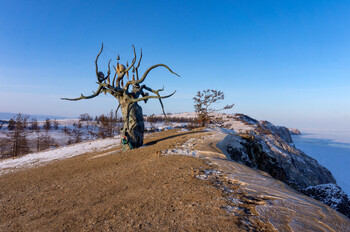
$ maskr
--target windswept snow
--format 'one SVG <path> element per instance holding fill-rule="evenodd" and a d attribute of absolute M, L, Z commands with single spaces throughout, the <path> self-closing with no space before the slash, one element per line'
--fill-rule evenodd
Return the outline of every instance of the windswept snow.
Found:
<path fill-rule="evenodd" d="M 103 139 L 99 139 L 92 141 L 88 141 L 55 149 L 41 152 L 37 153 L 33 153 L 16 158 L 6 159 L 0 161 L 0 175 L 15 171 L 19 169 L 40 166 L 52 161 L 56 160 L 60 160 L 73 157 L 79 155 L 96 151 L 102 151 L 110 149 L 115 147 L 120 144 L 120 136 L 116 136 L 112 138 Z"/>

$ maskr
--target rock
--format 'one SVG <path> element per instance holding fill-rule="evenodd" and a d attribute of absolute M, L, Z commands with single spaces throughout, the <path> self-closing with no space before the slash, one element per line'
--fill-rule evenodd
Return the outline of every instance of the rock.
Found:
<path fill-rule="evenodd" d="M 302 192 L 307 195 L 317 200 L 318 200 L 334 209 L 350 218 L 350 201 L 347 195 L 346 194 L 338 185 L 334 184 L 321 184 L 323 185 L 311 186 L 310 186 L 301 191 Z"/>
<path fill-rule="evenodd" d="M 290 128 L 289 127 L 290 134 L 293 135 L 301 135 L 301 133 L 298 129 Z"/>
<path fill-rule="evenodd" d="M 286 183 L 297 190 L 307 188 L 305 187 L 316 185 L 330 183 L 337 183 L 330 172 L 315 160 L 289 144 L 278 136 L 272 134 L 258 134 L 253 131 L 252 130 L 250 135 L 229 135 L 232 136 L 241 136 L 243 139 L 241 143 L 242 148 L 233 147 L 229 145 L 227 146 L 226 151 L 234 161 L 237 161 L 250 167 L 259 169 L 268 173 L 273 177 Z"/>
<path fill-rule="evenodd" d="M 250 166 L 267 172 L 274 177 L 285 182 L 296 189 L 303 189 L 309 186 L 313 186 L 323 184 L 332 183 L 336 184 L 336 182 L 330 171 L 321 165 L 314 159 L 308 156 L 303 152 L 294 147 L 293 142 L 288 129 L 286 127 L 276 126 L 267 121 L 263 121 L 259 122 L 247 116 L 240 115 L 238 120 L 246 120 L 251 125 L 255 123 L 251 130 L 247 133 L 237 135 L 243 138 L 242 144 L 244 148 L 240 150 L 242 158 L 236 160 Z"/>
<path fill-rule="evenodd" d="M 267 121 L 260 121 L 260 123 L 257 123 L 266 131 L 270 131 L 267 133 L 270 133 L 276 136 L 278 136 L 288 143 L 293 143 L 291 136 L 291 135 L 288 128 L 281 126 L 275 126 L 271 123 Z"/>
<path fill-rule="evenodd" d="M 257 124 L 258 122 L 258 121 L 246 115 L 242 114 L 235 114 L 235 118 L 241 121 L 246 124 Z"/>

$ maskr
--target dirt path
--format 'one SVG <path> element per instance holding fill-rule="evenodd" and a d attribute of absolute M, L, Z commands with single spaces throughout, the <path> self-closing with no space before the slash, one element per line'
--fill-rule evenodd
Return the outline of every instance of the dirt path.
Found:
<path fill-rule="evenodd" d="M 244 231 L 245 225 L 236 217 L 225 209 L 227 202 L 224 192 L 212 181 L 203 181 L 195 177 L 201 171 L 212 168 L 203 160 L 185 156 L 163 156 L 161 151 L 172 148 L 177 144 L 181 144 L 189 139 L 203 136 L 205 132 L 198 131 L 188 132 L 180 132 L 172 130 L 154 134 L 148 137 L 145 142 L 147 146 L 125 153 L 121 153 L 118 148 L 100 153 L 94 153 L 77 156 L 69 159 L 53 162 L 47 165 L 0 176 L 0 231 L 133 231 L 137 230 L 154 231 Z M 258 222 L 250 227 L 270 231 L 269 226 Z"/>

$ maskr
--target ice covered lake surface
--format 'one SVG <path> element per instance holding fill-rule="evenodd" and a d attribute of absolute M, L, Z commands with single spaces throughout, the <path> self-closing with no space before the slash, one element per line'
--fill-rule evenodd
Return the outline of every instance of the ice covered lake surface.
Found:
<path fill-rule="evenodd" d="M 321 130 L 305 129 L 301 131 L 302 135 L 298 135 L 292 136 L 295 146 L 299 149 L 303 151 L 308 155 L 316 159 L 320 164 L 324 166 L 331 171 L 337 182 L 339 186 L 341 186 L 346 193 L 350 196 L 350 130 Z"/>

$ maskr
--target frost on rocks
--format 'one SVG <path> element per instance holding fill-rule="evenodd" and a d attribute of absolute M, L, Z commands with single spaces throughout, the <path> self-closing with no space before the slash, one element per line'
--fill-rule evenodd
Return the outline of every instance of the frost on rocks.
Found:
<path fill-rule="evenodd" d="M 203 173 L 196 175 L 194 176 L 197 178 L 203 180 L 208 180 L 210 176 L 221 174 L 222 172 L 215 170 L 204 170 Z"/>
<path fill-rule="evenodd" d="M 350 201 L 347 195 L 338 185 L 329 183 L 331 184 L 325 184 L 313 186 L 310 186 L 304 189 L 302 192 L 311 197 L 322 202 L 323 203 L 340 212 L 344 214 L 349 216 L 350 214 Z"/>
<path fill-rule="evenodd" d="M 187 149 L 167 149 L 161 152 L 165 155 L 182 155 L 189 156 L 198 157 L 200 156 L 198 152 L 193 150 Z"/>
<path fill-rule="evenodd" d="M 197 151 L 193 149 L 193 148 L 197 142 L 198 144 L 198 139 L 191 138 L 183 144 L 178 148 L 171 149 L 167 149 L 163 151 L 162 150 L 162 154 L 167 155 L 182 155 L 195 157 L 199 158 L 200 157 L 200 153 Z"/>

